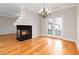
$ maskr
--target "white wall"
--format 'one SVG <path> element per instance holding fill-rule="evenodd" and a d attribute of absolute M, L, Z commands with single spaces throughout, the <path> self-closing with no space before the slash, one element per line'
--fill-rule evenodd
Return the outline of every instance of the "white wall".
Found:
<path fill-rule="evenodd" d="M 48 26 L 47 19 L 45 18 L 41 18 L 41 33 L 40 31 L 41 35 L 48 35 Z"/>
<path fill-rule="evenodd" d="M 16 20 L 15 18 L 6 17 L 0 16 L 0 35 L 4 34 L 15 33 L 16 31 L 16 29 L 14 25 L 13 26 L 13 22 L 17 21 Z"/>
<path fill-rule="evenodd" d="M 16 24 L 19 25 L 32 25 L 32 36 L 35 37 L 40 35 L 40 18 L 37 12 L 36 14 L 35 12 L 31 10 L 26 8 L 25 13 L 24 12 L 25 16 L 23 16 L 23 17 L 16 20 Z"/>
<path fill-rule="evenodd" d="M 76 43 L 78 47 L 79 50 L 79 3 L 77 6 L 77 25 L 76 23 L 77 27 L 77 38 Z"/>
<path fill-rule="evenodd" d="M 74 41 L 75 39 L 76 41 L 76 7 L 72 7 L 70 8 L 61 10 L 53 12 L 52 14 L 51 12 L 51 16 L 62 16 L 64 21 L 64 33 L 63 37 Z M 43 20 L 42 25 L 43 25 L 45 26 L 43 26 L 41 32 L 42 30 L 42 34 L 46 35 L 47 33 L 46 34 L 47 30 L 47 26 L 46 28 L 47 24 L 47 23 L 44 24 L 44 22 L 48 21 L 46 20 L 47 19 Z"/>

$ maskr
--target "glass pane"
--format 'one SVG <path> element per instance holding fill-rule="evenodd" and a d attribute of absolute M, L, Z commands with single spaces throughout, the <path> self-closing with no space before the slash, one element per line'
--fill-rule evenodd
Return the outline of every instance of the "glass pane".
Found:
<path fill-rule="evenodd" d="M 48 27 L 50 28 L 47 29 L 52 29 L 51 25 L 49 23 Z"/>
<path fill-rule="evenodd" d="M 48 20 L 48 27 L 49 31 L 48 29 L 48 34 L 61 36 L 63 30 L 62 26 L 63 28 L 62 23 L 63 25 L 62 21 L 62 17 L 54 17 Z"/>

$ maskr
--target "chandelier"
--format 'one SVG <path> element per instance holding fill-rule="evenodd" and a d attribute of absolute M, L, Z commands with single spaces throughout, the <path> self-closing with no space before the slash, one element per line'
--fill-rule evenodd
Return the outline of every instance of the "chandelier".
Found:
<path fill-rule="evenodd" d="M 45 2 L 44 4 L 44 8 L 39 11 L 39 14 L 43 16 L 44 17 L 48 16 L 49 14 L 50 16 L 50 9 L 46 8 L 45 7 Z"/>

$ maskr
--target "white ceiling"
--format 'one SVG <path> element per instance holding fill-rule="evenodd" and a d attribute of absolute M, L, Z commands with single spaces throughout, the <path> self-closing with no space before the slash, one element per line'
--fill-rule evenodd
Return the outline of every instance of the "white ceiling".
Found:
<path fill-rule="evenodd" d="M 23 3 L 0 3 L 0 16 L 13 17 L 19 17 L 16 15 L 20 13 L 20 8 L 22 4 L 23 6 Z M 77 5 L 74 3 L 47 3 L 46 2 L 45 7 L 50 9 L 52 13 L 55 9 L 59 9 L 72 6 Z M 25 3 L 24 6 L 25 4 L 26 8 L 28 8 L 38 13 L 40 9 L 44 7 L 44 4 L 42 3 Z"/>

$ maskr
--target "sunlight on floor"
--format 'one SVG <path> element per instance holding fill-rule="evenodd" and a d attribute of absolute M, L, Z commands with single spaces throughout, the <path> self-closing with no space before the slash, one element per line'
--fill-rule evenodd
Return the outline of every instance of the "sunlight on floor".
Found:
<path fill-rule="evenodd" d="M 47 45 L 50 46 L 53 44 L 53 41 L 50 39 L 47 40 Z"/>
<path fill-rule="evenodd" d="M 63 46 L 62 41 L 58 39 L 59 40 L 55 39 L 52 40 L 50 39 L 47 40 L 48 44 L 47 45 L 51 47 L 49 48 L 51 51 L 51 53 L 58 54 L 63 54 Z"/>
<path fill-rule="evenodd" d="M 60 40 L 56 40 L 54 41 L 55 49 L 62 49 L 63 48 L 62 45 L 62 41 Z"/>
<path fill-rule="evenodd" d="M 61 40 L 54 40 L 54 53 L 57 54 L 63 54 L 63 45 Z"/>

